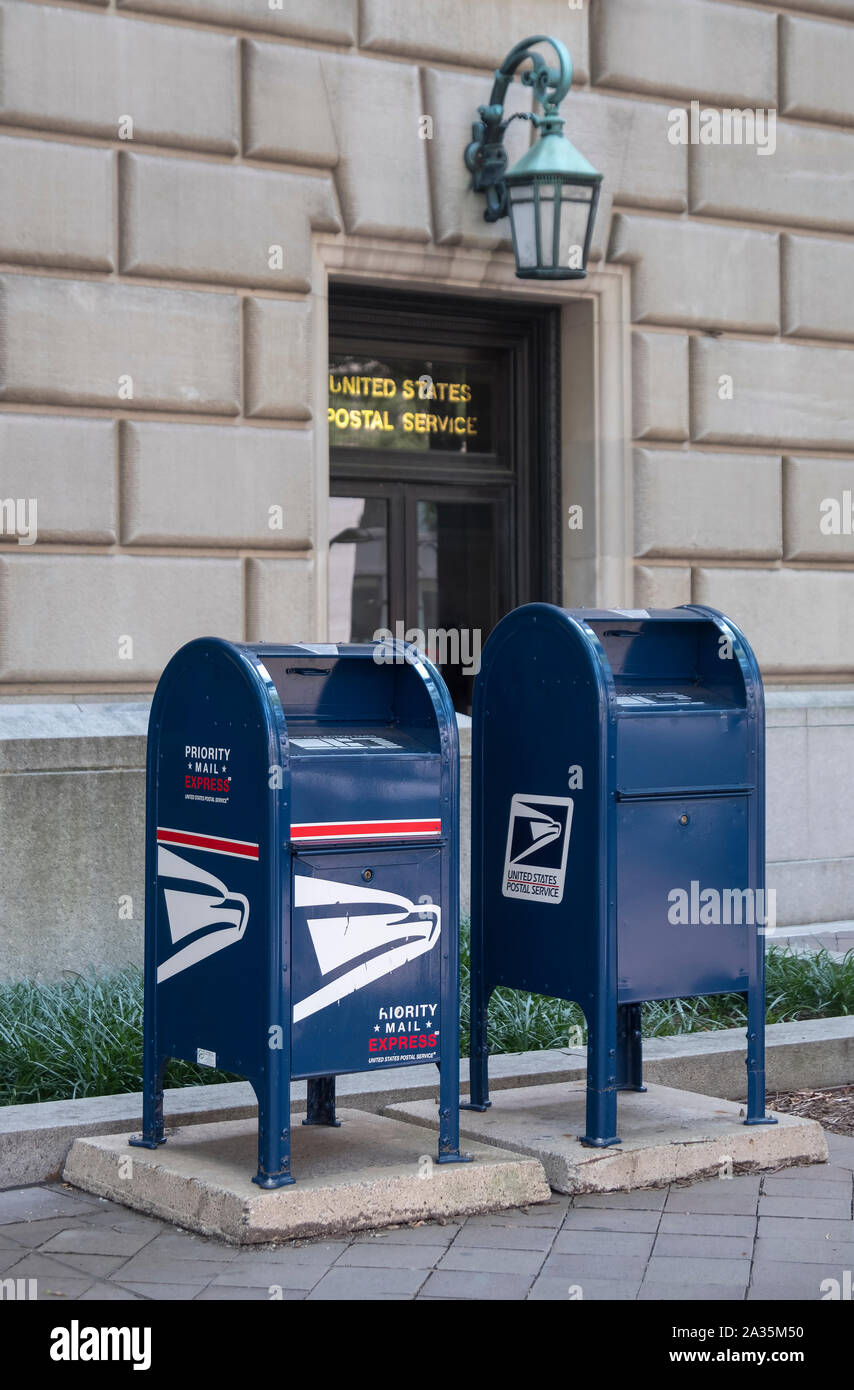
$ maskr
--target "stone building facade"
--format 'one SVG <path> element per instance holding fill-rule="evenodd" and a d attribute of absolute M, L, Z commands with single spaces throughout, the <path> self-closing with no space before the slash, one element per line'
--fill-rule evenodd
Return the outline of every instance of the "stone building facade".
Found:
<path fill-rule="evenodd" d="M 327 636 L 330 486 L 327 399 L 330 297 L 343 285 L 389 294 L 436 293 L 460 304 L 552 307 L 559 327 L 560 380 L 543 383 L 560 418 L 559 515 L 582 506 L 584 528 L 559 527 L 559 595 L 567 605 L 667 606 L 702 601 L 733 615 L 754 642 L 769 689 L 769 854 L 781 923 L 854 918 L 854 320 L 854 0 L 464 0 L 110 0 L 106 3 L 0 0 L 0 956 L 0 974 L 33 973 L 140 958 L 142 907 L 141 841 L 145 703 L 167 658 L 187 639 L 208 632 L 239 639 L 323 640 Z M 492 71 L 517 40 L 551 33 L 569 45 L 575 67 L 566 134 L 605 176 L 588 278 L 549 285 L 517 279 L 504 224 L 487 225 L 461 159 L 477 106 L 488 99 Z M 751 113 L 754 142 L 726 143 L 726 124 L 707 113 Z M 511 130 L 517 152 L 530 135 L 523 120 Z M 530 92 L 516 84 L 514 106 L 530 110 Z"/>

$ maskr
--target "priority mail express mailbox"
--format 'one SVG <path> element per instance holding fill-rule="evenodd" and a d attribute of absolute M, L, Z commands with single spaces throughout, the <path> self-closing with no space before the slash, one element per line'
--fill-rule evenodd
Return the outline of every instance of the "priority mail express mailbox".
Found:
<path fill-rule="evenodd" d="M 758 663 L 736 624 L 713 610 L 692 605 L 673 610 L 564 610 L 544 603 L 517 608 L 497 625 L 485 646 L 473 704 L 472 960 L 471 967 L 471 1106 L 488 1106 L 486 1013 L 492 989 L 507 986 L 577 1002 L 588 1023 L 587 1118 L 583 1143 L 600 1147 L 618 1143 L 617 1092 L 642 1089 L 641 1001 L 736 992 L 747 995 L 747 1124 L 774 1122 L 765 1117 L 764 1032 L 764 700 Z"/>
<path fill-rule="evenodd" d="M 149 728 L 147 775 L 145 1048 L 143 1134 L 130 1142 L 151 1148 L 164 1141 L 162 1076 L 167 1058 L 180 1058 L 247 1077 L 259 1101 L 258 1183 L 267 1189 L 290 1183 L 290 1082 L 308 1079 L 307 1124 L 335 1126 L 335 1075 L 444 1062 L 440 1070 L 439 1162 L 458 1161 L 458 734 L 449 694 L 435 667 L 404 644 L 350 646 L 240 645 L 205 637 L 187 644 L 169 661 L 154 695 Z"/>

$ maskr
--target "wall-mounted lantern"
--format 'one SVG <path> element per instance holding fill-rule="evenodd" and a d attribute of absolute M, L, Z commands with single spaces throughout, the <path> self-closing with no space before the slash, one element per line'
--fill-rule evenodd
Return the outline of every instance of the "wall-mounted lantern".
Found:
<path fill-rule="evenodd" d="M 465 162 L 472 175 L 473 189 L 486 195 L 485 221 L 494 222 L 509 214 L 518 276 L 525 278 L 550 279 L 584 278 L 602 177 L 563 134 L 564 120 L 557 109 L 571 86 L 572 62 L 565 44 L 549 36 L 534 36 L 516 44 L 497 71 L 489 104 L 479 108 L 480 119 L 472 125 L 473 138 L 465 152 Z M 516 118 L 531 119 L 540 132 L 539 138 L 509 171 L 503 137 L 511 120 Z M 543 115 L 521 113 L 505 118 L 504 99 L 518 67 L 528 58 L 533 65 L 521 73 L 521 82 L 533 88 L 534 96 L 543 109 Z M 533 45 L 550 43 L 558 58 L 559 67 L 553 70 Z"/>

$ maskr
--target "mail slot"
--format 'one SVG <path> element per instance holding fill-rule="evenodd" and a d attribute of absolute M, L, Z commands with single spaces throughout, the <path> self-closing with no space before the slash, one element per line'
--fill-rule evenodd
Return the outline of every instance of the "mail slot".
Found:
<path fill-rule="evenodd" d="M 586 1145 L 605 1146 L 618 1142 L 617 1095 L 622 1089 L 642 1090 L 641 1004 L 645 1001 L 737 991 L 747 999 L 747 1124 L 773 1123 L 765 1114 L 764 1031 L 764 931 L 774 920 L 764 881 L 764 698 L 758 664 L 745 637 L 732 621 L 712 609 L 691 605 L 672 610 L 565 610 L 544 603 L 519 607 L 500 622 L 485 645 L 473 703 L 471 1047 L 471 1106 L 483 1110 L 488 1101 L 487 1009 L 492 990 L 501 985 L 573 1001 L 583 1010 L 588 1026 Z"/>
<path fill-rule="evenodd" d="M 290 1082 L 307 1079 L 307 1124 L 336 1127 L 335 1077 L 352 1071 L 391 1072 L 441 1061 L 438 1162 L 458 1161 L 458 838 L 459 760 L 456 718 L 447 689 L 434 665 L 401 642 L 366 645 L 240 645 L 205 637 L 185 645 L 169 662 L 157 687 L 150 716 L 147 767 L 144 1113 L 142 1134 L 130 1142 L 150 1148 L 164 1142 L 162 1075 L 167 1058 L 180 1058 L 247 1077 L 259 1105 L 258 1183 L 267 1189 L 290 1183 Z"/>

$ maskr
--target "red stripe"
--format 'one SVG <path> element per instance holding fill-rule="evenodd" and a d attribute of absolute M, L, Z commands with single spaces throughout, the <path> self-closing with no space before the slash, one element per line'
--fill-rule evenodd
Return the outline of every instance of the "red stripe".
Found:
<path fill-rule="evenodd" d="M 291 836 L 294 840 L 325 838 L 345 839 L 404 836 L 409 835 L 441 835 L 441 820 L 424 820 L 409 820 L 368 822 L 314 823 L 294 824 L 291 828 Z"/>
<path fill-rule="evenodd" d="M 259 856 L 259 845 L 187 832 L 157 828 L 157 843 L 181 845 L 258 860 Z"/>

